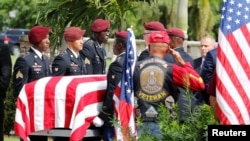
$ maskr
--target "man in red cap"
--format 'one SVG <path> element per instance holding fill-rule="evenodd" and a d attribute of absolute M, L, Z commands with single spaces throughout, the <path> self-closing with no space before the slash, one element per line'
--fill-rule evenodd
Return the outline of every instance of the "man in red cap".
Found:
<path fill-rule="evenodd" d="M 81 28 L 77 27 L 69 27 L 65 29 L 64 34 L 64 38 L 66 42 L 67 46 L 67 49 L 63 52 L 55 57 L 52 64 L 52 75 L 55 76 L 63 76 L 80 75 L 87 74 L 87 72 L 85 64 L 83 61 L 83 60 L 79 54 L 83 47 L 83 36 L 86 30 L 82 30 Z M 54 141 L 68 141 L 71 139 L 68 137 L 54 137 Z"/>
<path fill-rule="evenodd" d="M 92 24 L 91 28 L 92 34 L 90 38 L 84 43 L 82 51 L 79 53 L 85 58 L 84 61 L 85 62 L 88 74 L 105 74 L 106 72 L 106 51 L 104 47 L 104 43 L 105 43 L 108 41 L 109 37 L 109 33 L 110 23 L 108 20 L 100 19 L 96 19 Z"/>
<path fill-rule="evenodd" d="M 126 44 L 126 40 L 128 35 L 127 31 L 116 31 L 115 34 L 115 39 L 113 47 L 113 54 L 117 56 L 114 62 L 111 63 L 107 74 L 107 89 L 105 99 L 104 99 L 100 114 L 93 120 L 93 124 L 97 127 L 101 127 L 103 124 L 103 141 L 113 141 L 114 137 L 114 129 L 112 121 L 113 120 L 114 112 L 114 105 L 113 96 L 115 89 L 120 81 L 121 81 L 123 64 L 125 59 Z"/>
<path fill-rule="evenodd" d="M 175 98 L 179 107 L 180 122 L 185 122 L 188 118 L 190 115 L 190 111 L 191 111 L 195 108 L 197 101 L 196 97 L 195 96 L 194 91 L 190 90 L 189 89 L 188 94 L 186 88 L 182 87 L 178 87 L 177 86 L 175 96 L 176 94 L 176 98 Z M 176 27 L 172 27 L 167 29 L 167 32 L 170 38 L 170 44 L 169 42 L 170 47 L 179 53 L 185 62 L 189 62 L 194 68 L 194 64 L 193 59 L 184 49 L 183 44 L 184 46 L 185 35 L 182 29 Z M 164 59 L 168 62 L 177 64 L 175 63 L 177 63 L 173 57 L 171 55 L 167 54 Z M 188 96 L 192 97 L 191 98 L 191 103 L 189 98 Z"/>
<path fill-rule="evenodd" d="M 139 139 L 140 141 L 140 133 L 154 135 L 160 140 L 164 140 L 160 131 L 157 118 L 159 113 L 158 108 L 160 104 L 165 104 L 168 109 L 173 112 L 172 105 L 174 102 L 174 88 L 178 86 L 188 87 L 193 90 L 200 91 L 204 90 L 204 84 L 202 79 L 196 71 L 192 67 L 189 62 L 184 62 L 179 52 L 169 48 L 169 38 L 166 32 L 155 32 L 150 34 L 149 39 L 149 48 L 148 48 L 150 55 L 149 57 L 141 61 L 137 62 L 134 73 L 134 82 L 139 82 L 134 84 L 134 92 L 137 105 L 136 108 L 136 116 L 142 120 L 142 127 L 137 127 L 138 131 Z M 171 54 L 175 59 L 178 64 L 174 64 L 166 62 L 164 58 L 167 53 Z M 188 76 L 194 76 L 192 77 L 186 77 Z"/>
<path fill-rule="evenodd" d="M 49 76 L 51 75 L 50 68 L 50 62 L 49 58 L 45 55 L 44 56 L 44 52 L 48 51 L 50 42 L 49 37 L 49 33 L 50 29 L 49 27 L 39 26 L 35 26 L 33 27 L 32 27 L 28 35 L 29 41 L 31 45 L 31 46 L 28 53 L 24 55 L 19 57 L 16 61 L 14 66 L 13 77 L 13 82 L 14 96 L 17 97 L 24 84 L 39 79 L 43 77 Z M 44 136 L 35 136 L 29 135 L 31 141 L 46 141 L 48 137 Z"/>
<path fill-rule="evenodd" d="M 140 53 L 140 54 L 137 60 L 140 61 L 148 57 L 149 57 L 148 47 L 149 41 L 149 37 L 150 33 L 152 33 L 158 31 L 166 31 L 166 30 L 163 24 L 157 21 L 153 21 L 149 22 L 146 22 L 143 24 L 144 28 L 143 38 L 144 38 L 146 46 L 146 49 Z"/>
<path fill-rule="evenodd" d="M 68 27 L 67 29 L 66 27 L 64 34 L 64 38 L 68 46 L 66 50 L 57 56 L 55 58 L 52 64 L 52 75 L 55 76 L 59 76 L 78 75 L 87 74 L 87 72 L 85 64 L 82 58 L 79 53 L 82 50 L 83 46 L 83 36 L 85 32 L 85 30 L 83 30 L 78 27 Z"/>

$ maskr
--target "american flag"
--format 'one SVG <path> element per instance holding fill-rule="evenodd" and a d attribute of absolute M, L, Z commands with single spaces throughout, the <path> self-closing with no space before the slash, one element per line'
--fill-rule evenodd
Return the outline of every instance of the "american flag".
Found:
<path fill-rule="evenodd" d="M 133 81 L 133 74 L 136 58 L 136 54 L 135 50 L 136 46 L 135 41 L 135 37 L 132 30 L 128 28 L 128 34 L 126 50 L 125 61 L 124 61 L 122 77 L 121 81 L 115 91 L 116 91 L 114 96 L 113 98 L 115 102 L 115 109 L 116 117 L 118 120 L 118 126 L 115 126 L 116 136 L 116 140 L 121 141 L 128 141 L 128 137 L 134 137 L 136 132 L 135 128 L 134 107 L 134 102 Z"/>
<path fill-rule="evenodd" d="M 93 118 L 99 114 L 100 107 L 102 103 L 105 93 L 107 84 L 106 79 L 106 75 L 84 75 L 79 76 L 67 76 L 47 77 L 25 84 L 20 93 L 17 99 L 16 106 L 16 112 L 14 126 L 14 130 L 17 135 L 25 141 L 28 141 L 28 136 L 30 133 L 42 130 L 48 130 L 54 128 L 69 128 L 73 130 L 71 130 L 70 141 L 78 141 L 82 139 L 86 134 L 86 130 L 92 122 Z"/>
<path fill-rule="evenodd" d="M 250 19 L 250 0 L 223 0 L 221 19 L 219 31 L 218 47 L 216 69 L 217 76 L 216 81 L 216 88 L 217 110 L 217 115 L 221 124 L 250 124 L 250 59 Z"/>

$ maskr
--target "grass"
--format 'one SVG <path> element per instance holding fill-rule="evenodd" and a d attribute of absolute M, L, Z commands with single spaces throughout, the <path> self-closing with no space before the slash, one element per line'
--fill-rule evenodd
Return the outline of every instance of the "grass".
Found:
<path fill-rule="evenodd" d="M 4 141 L 20 141 L 20 138 L 16 136 L 9 136 L 7 135 L 4 137 Z M 49 136 L 48 141 L 52 141 L 51 136 L 50 138 Z"/>

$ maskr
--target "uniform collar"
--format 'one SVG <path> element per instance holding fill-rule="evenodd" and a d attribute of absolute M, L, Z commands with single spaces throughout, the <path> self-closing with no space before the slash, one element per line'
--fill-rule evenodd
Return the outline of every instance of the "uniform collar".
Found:
<path fill-rule="evenodd" d="M 43 53 L 42 53 L 38 50 L 31 46 L 31 48 L 42 60 L 42 57 Z"/>

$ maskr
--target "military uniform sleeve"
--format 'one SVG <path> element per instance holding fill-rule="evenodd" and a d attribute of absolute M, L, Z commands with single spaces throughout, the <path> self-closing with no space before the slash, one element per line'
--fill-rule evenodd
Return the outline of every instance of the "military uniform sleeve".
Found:
<path fill-rule="evenodd" d="M 137 60 L 138 61 L 140 61 L 145 59 L 149 57 L 150 56 L 149 53 L 148 49 L 145 49 L 145 50 L 141 52 Z"/>
<path fill-rule="evenodd" d="M 99 116 L 102 120 L 106 121 L 113 117 L 114 109 L 114 105 L 113 98 L 114 92 L 121 79 L 122 73 L 122 66 L 117 62 L 112 62 L 110 66 L 108 71 L 107 78 L 107 89 L 105 97 L 102 108 L 101 113 L 100 112 Z"/>
<path fill-rule="evenodd" d="M 80 54 L 82 57 L 83 59 L 84 57 L 84 62 L 86 66 L 87 74 L 93 74 L 93 65 L 92 67 L 93 61 L 95 57 L 94 50 L 93 52 L 94 44 L 90 42 L 93 42 L 91 41 L 87 41 L 86 43 L 85 41 L 83 48 L 80 52 Z"/>
<path fill-rule="evenodd" d="M 0 58 L 0 70 L 1 68 L 0 73 L 0 93 L 4 93 L 4 95 L 6 91 L 9 86 L 11 76 L 12 68 L 12 64 L 11 60 L 10 51 L 8 47 L 9 46 L 4 45 L 2 47 L 1 45 Z"/>
<path fill-rule="evenodd" d="M 13 82 L 14 94 L 16 98 L 19 94 L 19 93 L 24 85 L 25 84 L 28 82 L 29 74 L 29 68 L 28 64 L 24 58 L 20 57 L 16 60 L 16 62 L 14 66 L 13 78 Z"/>
<path fill-rule="evenodd" d="M 63 57 L 59 55 L 57 56 L 56 56 L 52 64 L 52 76 L 64 76 L 66 74 L 67 68 L 67 64 Z"/>
<path fill-rule="evenodd" d="M 203 81 L 201 77 L 199 75 L 192 67 L 189 62 L 187 62 L 182 66 L 180 66 L 175 64 L 174 63 L 172 72 L 173 74 L 173 81 L 175 85 L 180 86 L 184 86 L 186 88 L 190 88 L 192 90 L 196 91 L 200 91 L 204 90 L 205 86 Z"/>

